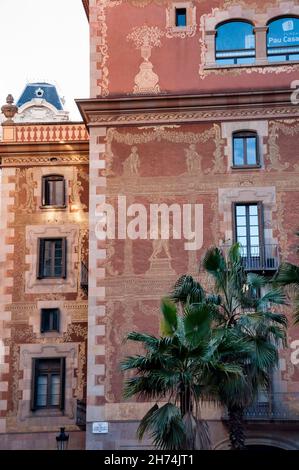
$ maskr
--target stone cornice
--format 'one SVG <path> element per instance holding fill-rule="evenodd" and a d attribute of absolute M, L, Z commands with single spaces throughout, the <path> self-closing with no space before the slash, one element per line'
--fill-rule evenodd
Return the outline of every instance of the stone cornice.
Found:
<path fill-rule="evenodd" d="M 299 107 L 291 103 L 291 89 L 282 90 L 268 90 L 241 92 L 193 95 L 170 95 L 127 97 L 117 97 L 106 99 L 99 98 L 83 100 L 77 100 L 77 104 L 87 126 L 114 126 L 137 125 L 155 125 L 189 123 L 193 123 L 202 121 L 211 122 L 229 120 L 240 120 L 274 118 L 299 117 Z"/>
<path fill-rule="evenodd" d="M 51 165 L 55 166 L 62 165 L 89 164 L 89 143 L 76 142 L 78 143 L 59 144 L 55 143 L 17 143 L 0 143 L 0 167 L 30 166 Z"/>

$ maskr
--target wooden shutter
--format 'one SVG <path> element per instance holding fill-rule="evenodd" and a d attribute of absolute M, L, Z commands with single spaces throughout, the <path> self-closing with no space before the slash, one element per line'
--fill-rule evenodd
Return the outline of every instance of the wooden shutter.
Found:
<path fill-rule="evenodd" d="M 65 357 L 61 357 L 63 358 L 60 358 L 60 409 L 63 410 L 64 410 L 65 404 L 65 376 L 66 372 L 65 361 Z"/>
<path fill-rule="evenodd" d="M 66 203 L 66 181 L 64 177 L 63 179 L 63 204 L 65 207 Z"/>
<path fill-rule="evenodd" d="M 46 177 L 42 177 L 42 205 L 45 206 L 46 204 L 46 186 L 47 180 L 46 182 Z"/>
<path fill-rule="evenodd" d="M 45 240 L 40 238 L 39 238 L 37 242 L 37 279 L 41 279 L 44 277 L 43 274 L 44 260 L 44 256 Z"/>
<path fill-rule="evenodd" d="M 53 308 L 54 313 L 53 318 L 53 330 L 59 331 L 59 322 L 60 312 L 59 308 L 55 308 L 54 310 Z"/>
<path fill-rule="evenodd" d="M 57 328 L 55 328 L 59 333 L 60 329 L 60 309 L 56 309 L 55 321 L 55 325 L 53 325 Z"/>
<path fill-rule="evenodd" d="M 45 309 L 41 309 L 41 333 L 45 332 L 46 328 L 46 314 L 44 310 Z"/>
<path fill-rule="evenodd" d="M 36 408 L 36 402 L 37 386 L 38 366 L 39 360 L 35 358 L 33 358 L 32 361 L 32 369 L 31 388 L 31 409 L 33 412 Z"/>
<path fill-rule="evenodd" d="M 67 276 L 67 240 L 68 239 L 64 238 L 62 240 L 62 278 L 66 278 Z"/>

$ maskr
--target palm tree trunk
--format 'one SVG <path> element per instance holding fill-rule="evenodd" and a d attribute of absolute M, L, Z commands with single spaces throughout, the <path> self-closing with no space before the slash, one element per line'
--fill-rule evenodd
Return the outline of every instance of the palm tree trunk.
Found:
<path fill-rule="evenodd" d="M 231 450 L 246 450 L 245 442 L 244 425 L 243 414 L 244 410 L 243 407 L 237 406 L 229 406 L 228 409 L 228 414 L 229 418 L 228 422 L 229 432 L 229 436 L 231 444 Z"/>
<path fill-rule="evenodd" d="M 180 385 L 180 406 L 181 416 L 184 417 L 186 413 L 191 412 L 192 412 L 192 404 L 190 387 L 182 382 Z"/>

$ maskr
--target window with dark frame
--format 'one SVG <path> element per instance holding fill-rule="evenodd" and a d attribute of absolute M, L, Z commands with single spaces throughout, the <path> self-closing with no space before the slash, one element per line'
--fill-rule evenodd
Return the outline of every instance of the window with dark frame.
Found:
<path fill-rule="evenodd" d="M 38 275 L 38 279 L 49 278 L 66 278 L 66 238 L 40 238 L 39 241 L 39 256 Z"/>
<path fill-rule="evenodd" d="M 45 308 L 41 309 L 41 331 L 42 333 L 49 332 L 59 332 L 60 310 L 57 308 Z"/>
<path fill-rule="evenodd" d="M 216 28 L 215 48 L 216 52 L 216 61 L 219 65 L 248 64 L 254 64 L 256 55 L 255 46 L 255 40 L 254 27 L 250 22 L 237 20 L 232 20 L 218 25 Z"/>
<path fill-rule="evenodd" d="M 42 181 L 42 205 L 44 206 L 65 207 L 66 198 L 65 197 L 65 180 L 63 176 L 59 175 L 46 175 L 48 176 L 43 176 Z"/>
<path fill-rule="evenodd" d="M 267 40 L 267 54 L 269 62 L 278 61 L 286 61 L 299 60 L 299 18 L 290 16 L 276 19 L 273 20 L 268 23 Z"/>
<path fill-rule="evenodd" d="M 175 19 L 176 27 L 186 27 L 187 25 L 187 12 L 186 8 L 175 8 Z"/>
<path fill-rule="evenodd" d="M 243 131 L 241 132 L 235 132 L 233 135 L 233 167 L 259 167 L 260 163 L 258 145 L 258 137 L 256 132 L 250 132 Z"/>
<path fill-rule="evenodd" d="M 262 255 L 263 237 L 263 224 L 262 203 L 235 203 L 234 208 L 235 241 L 239 243 L 241 247 L 241 256 L 249 259 L 258 258 Z"/>
<path fill-rule="evenodd" d="M 62 358 L 34 358 L 32 365 L 32 381 L 31 404 L 31 410 L 48 409 L 57 409 L 64 410 L 65 386 L 65 357 Z"/>

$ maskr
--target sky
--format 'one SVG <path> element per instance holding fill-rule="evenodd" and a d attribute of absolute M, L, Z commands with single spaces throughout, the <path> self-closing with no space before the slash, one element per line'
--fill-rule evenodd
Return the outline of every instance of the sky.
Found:
<path fill-rule="evenodd" d="M 64 107 L 70 113 L 70 120 L 82 120 L 74 99 L 79 98 L 89 98 L 89 44 L 88 21 L 81 0 L 0 0 L 0 42 L 1 46 L 0 59 L 0 107 L 5 103 L 6 97 L 11 92 L 16 102 L 28 82 L 46 81 L 56 85 L 60 96 L 66 99 Z"/>

